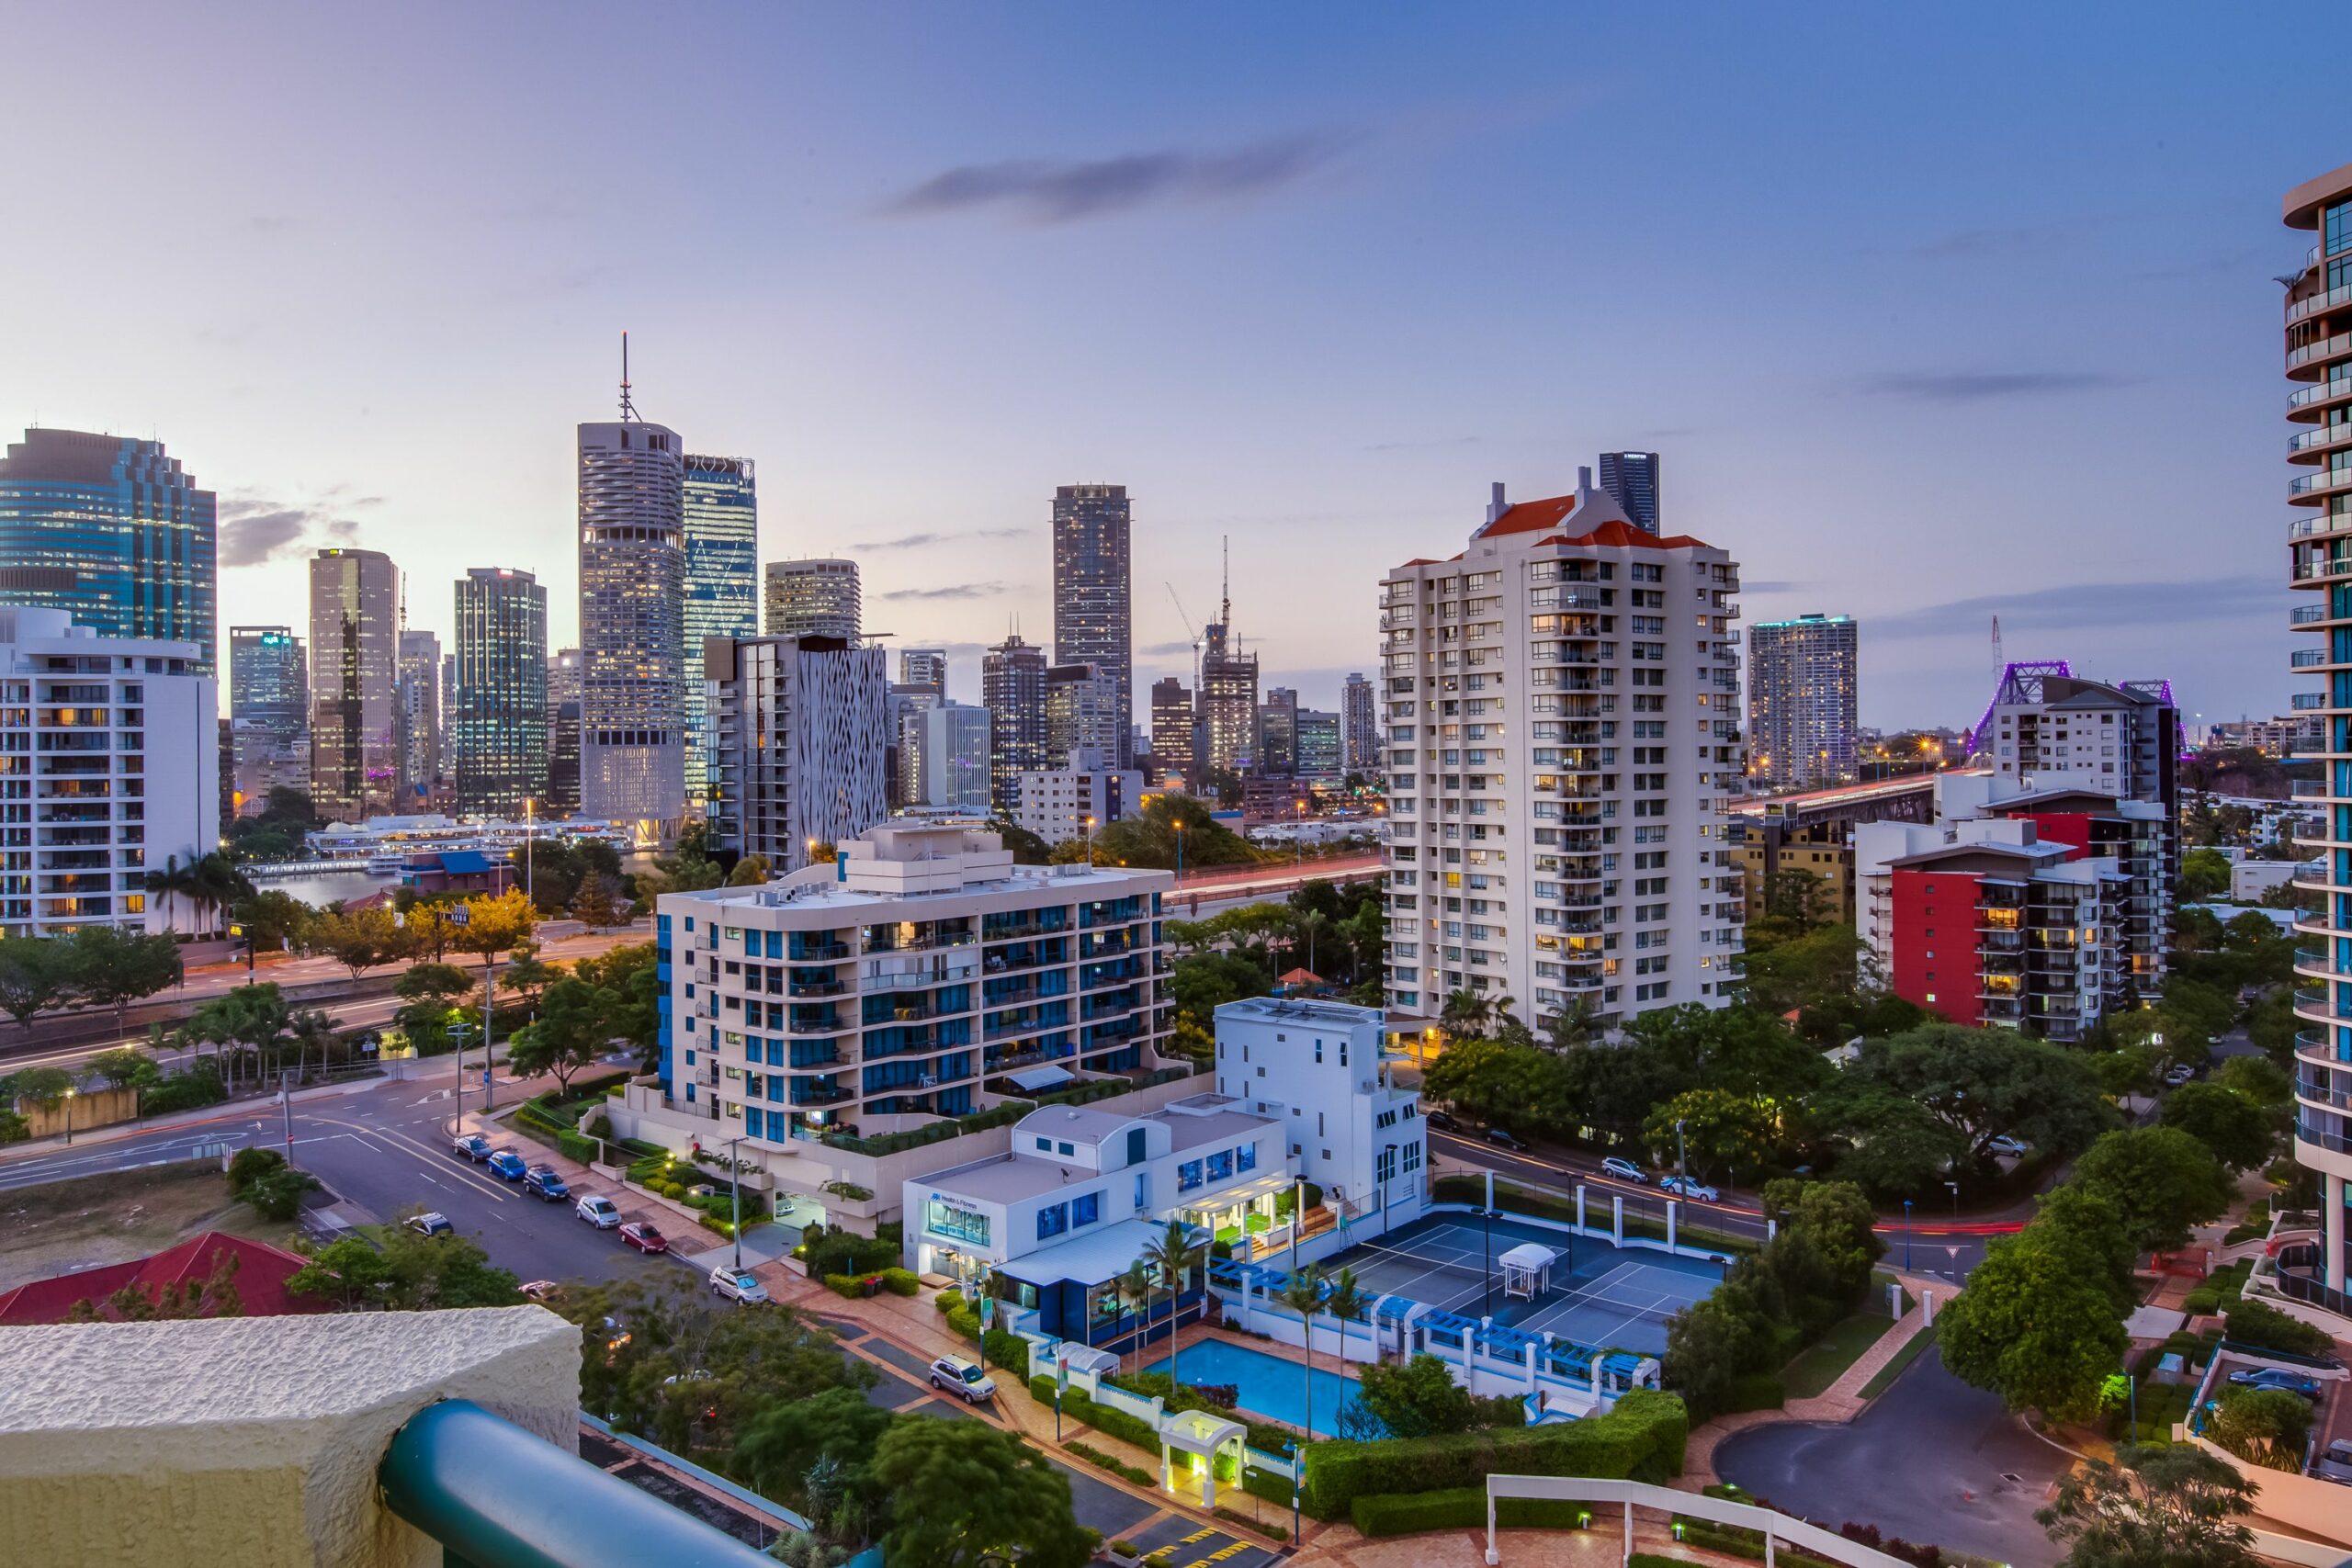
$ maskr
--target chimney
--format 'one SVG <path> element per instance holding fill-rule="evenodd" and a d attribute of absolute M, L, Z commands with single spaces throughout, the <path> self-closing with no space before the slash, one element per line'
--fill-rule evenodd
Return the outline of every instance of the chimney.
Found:
<path fill-rule="evenodd" d="M 1486 523 L 1490 525 L 1498 521 L 1508 509 L 1505 494 L 1505 484 L 1501 481 L 1493 481 L 1490 502 L 1487 511 Z"/>
<path fill-rule="evenodd" d="M 1593 479 L 1593 469 L 1589 466 L 1580 466 L 1578 469 L 1578 493 L 1579 501 L 1591 497 L 1594 493 Z"/>

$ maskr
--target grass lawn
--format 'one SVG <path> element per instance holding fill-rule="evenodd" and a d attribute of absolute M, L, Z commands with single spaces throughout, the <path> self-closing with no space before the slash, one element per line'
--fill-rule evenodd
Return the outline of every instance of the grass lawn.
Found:
<path fill-rule="evenodd" d="M 1821 1338 L 1791 1361 L 1782 1377 L 1789 1397 L 1812 1397 L 1825 1393 L 1871 1347 L 1893 1326 L 1893 1321 L 1882 1314 L 1858 1313 L 1832 1325 Z"/>
<path fill-rule="evenodd" d="M 0 1193 L 0 1289 L 9 1289 L 30 1280 L 145 1257 L 209 1229 L 283 1245 L 295 1230 L 289 1223 L 266 1221 L 248 1206 L 230 1201 L 218 1162 L 192 1162 L 107 1174 Z"/>
<path fill-rule="evenodd" d="M 1875 1374 L 1862 1386 L 1861 1395 L 1865 1400 L 1874 1398 L 1884 1391 L 1933 1341 L 1938 1331 L 1937 1325 L 1931 1325 L 1917 1333 Z"/>

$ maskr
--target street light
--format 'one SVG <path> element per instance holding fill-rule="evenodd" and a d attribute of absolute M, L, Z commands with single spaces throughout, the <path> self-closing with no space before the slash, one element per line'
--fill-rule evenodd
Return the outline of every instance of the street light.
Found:
<path fill-rule="evenodd" d="M 736 1154 L 737 1145 L 742 1141 L 742 1134 L 728 1139 L 731 1202 L 731 1226 L 733 1233 L 733 1266 L 739 1272 L 741 1269 L 741 1171 Z"/>
<path fill-rule="evenodd" d="M 241 922 L 230 925 L 229 931 L 232 936 L 241 939 L 244 943 L 248 972 L 248 985 L 254 984 L 254 938 Z"/>
<path fill-rule="evenodd" d="M 1956 1180 L 1947 1180 L 1944 1184 L 1951 1193 L 1952 1202 L 1952 1222 L 1956 1230 L 1958 1223 L 1958 1209 L 1960 1194 L 1960 1186 Z"/>
<path fill-rule="evenodd" d="M 1913 1201 L 1907 1198 L 1903 1202 L 1905 1216 L 1905 1266 L 1906 1272 L 1912 1269 L 1912 1254 L 1913 1223 L 1912 1217 Z"/>
<path fill-rule="evenodd" d="M 1303 818 L 1307 803 L 1304 798 L 1295 801 L 1294 841 L 1295 845 L 1295 867 L 1303 867 Z"/>
<path fill-rule="evenodd" d="M 1091 868 L 1093 864 L 1091 847 L 1091 835 L 1097 819 L 1090 814 L 1082 819 L 1082 827 L 1084 834 L 1084 852 L 1087 865 Z"/>
<path fill-rule="evenodd" d="M 1175 871 L 1176 883 L 1180 886 L 1183 873 L 1183 836 L 1185 825 L 1180 818 L 1172 824 L 1175 840 L 1176 866 Z"/>
<path fill-rule="evenodd" d="M 72 1140 L 72 1109 L 76 1091 L 75 1088 L 70 1085 L 63 1090 L 64 1130 L 64 1144 L 69 1147 Z"/>
<path fill-rule="evenodd" d="M 1295 1440 L 1286 1444 L 1286 1452 L 1291 1463 L 1294 1484 L 1293 1491 L 1293 1526 L 1290 1539 L 1295 1545 L 1298 1541 L 1300 1528 L 1300 1490 L 1302 1461 L 1299 1444 Z"/>
<path fill-rule="evenodd" d="M 526 897 L 535 899 L 535 798 L 526 797 Z"/>

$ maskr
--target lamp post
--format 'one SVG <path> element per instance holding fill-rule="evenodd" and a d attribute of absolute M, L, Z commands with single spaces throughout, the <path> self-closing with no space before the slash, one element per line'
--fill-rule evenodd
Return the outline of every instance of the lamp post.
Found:
<path fill-rule="evenodd" d="M 1689 1184 L 1687 1171 L 1687 1153 L 1685 1140 L 1685 1122 L 1679 1118 L 1675 1125 L 1678 1143 L 1678 1178 L 1680 1189 L 1679 1194 L 1687 1203 L 1689 1197 Z"/>
<path fill-rule="evenodd" d="M 1175 838 L 1175 857 L 1176 861 L 1175 874 L 1176 883 L 1180 886 L 1183 873 L 1183 839 L 1185 824 L 1180 819 L 1171 824 Z"/>
<path fill-rule="evenodd" d="M 75 1088 L 70 1085 L 63 1091 L 64 1130 L 64 1144 L 69 1147 L 72 1140 L 72 1109 L 76 1091 Z"/>
<path fill-rule="evenodd" d="M 454 1131 L 461 1116 L 464 1082 L 463 1053 L 464 1036 L 469 1023 L 463 1012 L 454 1010 L 445 1024 L 445 1031 L 451 1043 L 455 1067 L 454 1107 L 452 1127 Z"/>
<path fill-rule="evenodd" d="M 741 1269 L 741 1173 L 736 1153 L 737 1147 L 742 1140 L 741 1134 L 727 1139 L 729 1153 L 731 1203 L 731 1226 L 733 1233 L 733 1266 L 739 1272 Z"/>
<path fill-rule="evenodd" d="M 1063 1368 L 1057 1365 L 1055 1390 L 1056 1440 L 1058 1445 L 1062 1440 L 1062 1427 Z"/>
<path fill-rule="evenodd" d="M 535 898 L 535 798 L 525 797 L 526 835 L 526 897 Z"/>
<path fill-rule="evenodd" d="M 1956 1230 L 1958 1221 L 1958 1209 L 1960 1191 L 1959 1183 L 1955 1180 L 1948 1180 L 1944 1184 L 1951 1193 L 1952 1204 L 1952 1222 Z"/>
<path fill-rule="evenodd" d="M 1384 1165 L 1374 1172 L 1383 1218 L 1382 1235 L 1385 1239 L 1390 1228 L 1389 1213 L 1386 1199 L 1386 1188 L 1392 1176 L 1384 1173 L 1390 1168 Z M 1393 1158 L 1396 1155 L 1399 1145 L 1393 1142 L 1385 1145 L 1383 1153 L 1385 1158 Z"/>
<path fill-rule="evenodd" d="M 254 984 L 255 979 L 254 938 L 241 922 L 229 927 L 230 935 L 242 940 L 244 945 L 248 974 L 248 985 Z"/>
<path fill-rule="evenodd" d="M 1303 869 L 1303 820 L 1307 802 L 1304 798 L 1295 801 L 1294 843 L 1295 847 L 1295 867 Z"/>
<path fill-rule="evenodd" d="M 1295 1440 L 1286 1444 L 1287 1456 L 1290 1460 L 1294 1482 L 1292 1505 L 1293 1508 L 1293 1523 L 1290 1540 L 1295 1545 L 1299 1538 L 1301 1471 L 1303 1467 L 1300 1446 Z"/>
<path fill-rule="evenodd" d="M 1097 819 L 1090 814 L 1081 820 L 1084 838 L 1084 851 L 1086 864 L 1091 868 L 1093 864 L 1091 847 L 1091 835 Z"/>
<path fill-rule="evenodd" d="M 1907 1273 L 1912 1268 L 1913 1221 L 1912 1217 L 1913 1201 L 1907 1198 L 1904 1201 L 1905 1250 L 1905 1267 Z"/>

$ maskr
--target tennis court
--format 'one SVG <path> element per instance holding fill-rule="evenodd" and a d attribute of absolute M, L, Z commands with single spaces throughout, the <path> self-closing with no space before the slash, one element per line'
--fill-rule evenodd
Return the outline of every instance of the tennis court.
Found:
<path fill-rule="evenodd" d="M 1489 1314 L 1498 1324 L 1579 1344 L 1657 1354 L 1665 1348 L 1667 1319 L 1709 1292 L 1723 1280 L 1723 1268 L 1704 1260 L 1645 1250 L 1621 1250 L 1607 1241 L 1502 1220 L 1489 1224 L 1442 1215 L 1403 1228 L 1379 1242 L 1361 1244 L 1325 1264 L 1327 1276 L 1351 1267 L 1363 1292 L 1407 1296 L 1439 1311 L 1473 1318 Z M 1502 1255 L 1531 1241 L 1552 1254 L 1552 1262 L 1536 1280 L 1521 1281 L 1525 1295 L 1507 1291 Z"/>

